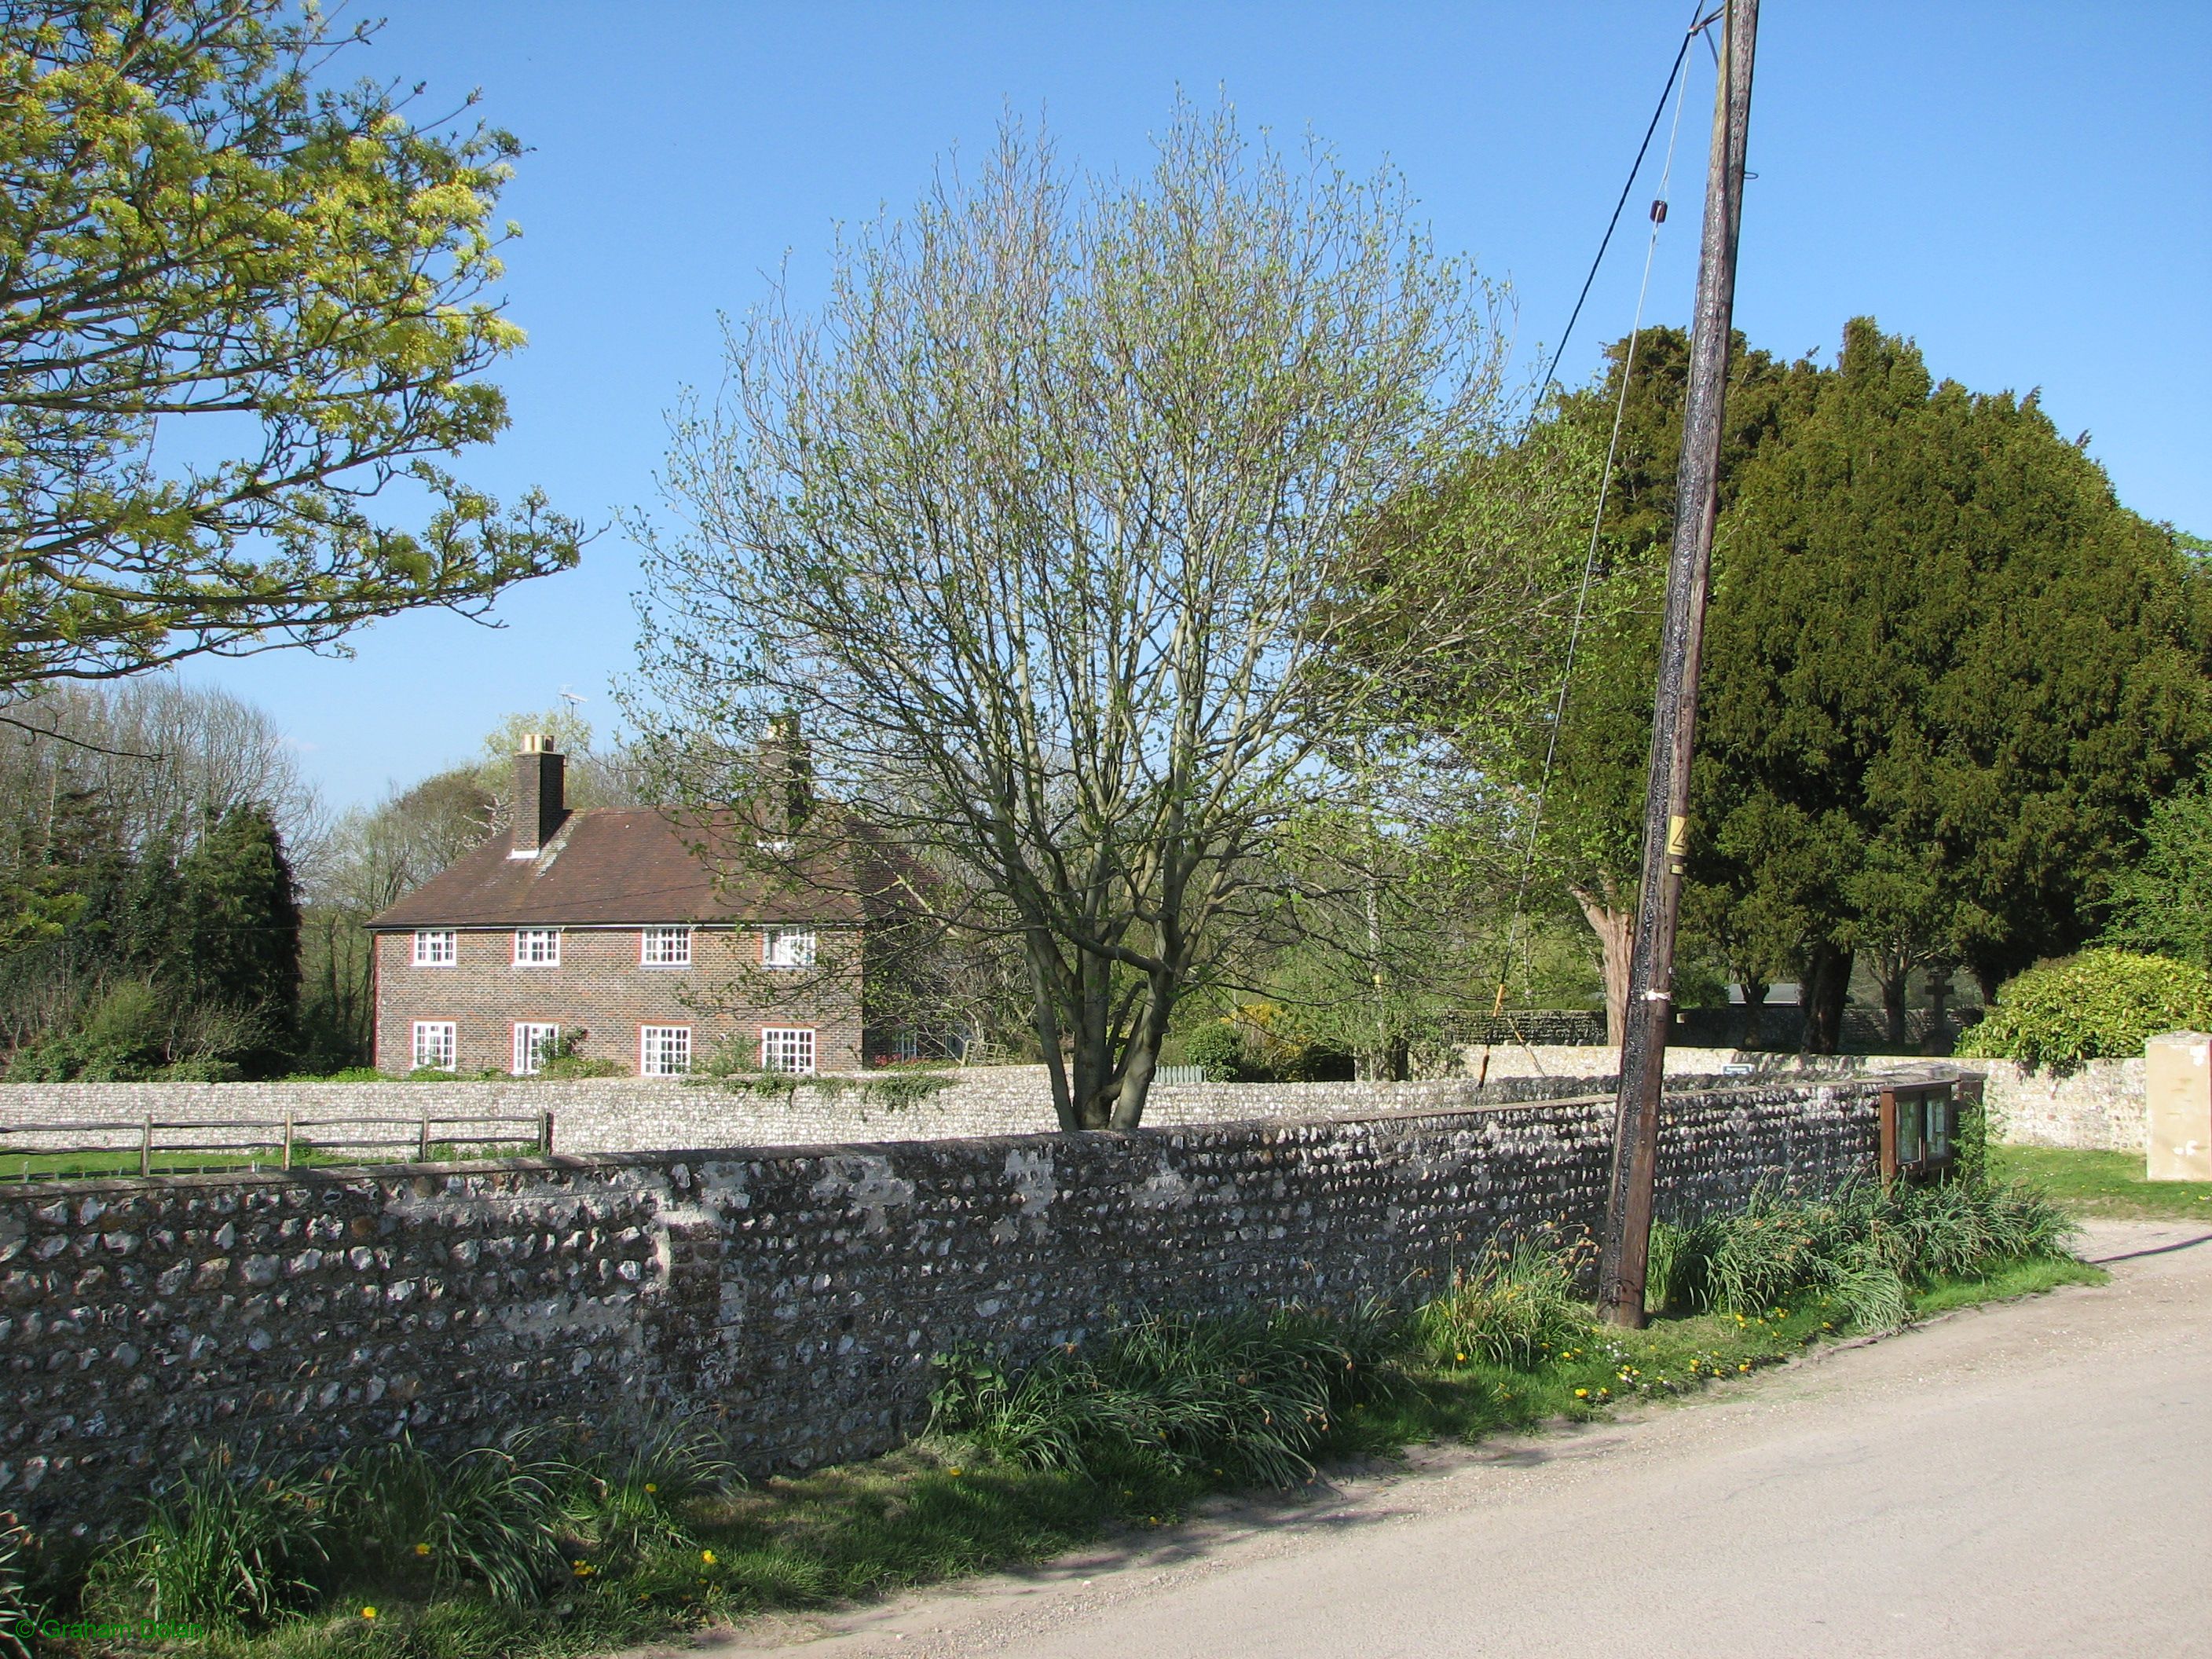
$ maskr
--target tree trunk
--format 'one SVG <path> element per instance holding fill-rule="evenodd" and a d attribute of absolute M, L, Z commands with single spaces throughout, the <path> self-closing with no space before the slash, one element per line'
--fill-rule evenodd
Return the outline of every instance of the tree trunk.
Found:
<path fill-rule="evenodd" d="M 1986 1010 L 1996 1007 L 1998 992 L 2004 980 L 2008 976 L 2004 964 L 1994 960 L 1977 960 L 1970 965 L 1981 993 L 1983 1008 Z"/>
<path fill-rule="evenodd" d="M 1915 964 L 1912 956 L 1902 951 L 1874 952 L 1872 966 L 1882 994 L 1887 1041 L 1893 1051 L 1904 1052 L 1908 1038 L 1907 1004 L 1910 977 Z"/>
<path fill-rule="evenodd" d="M 1805 1021 L 1802 1048 L 1808 1054 L 1832 1054 L 1839 1051 L 1844 1012 L 1846 1006 L 1853 958 L 1851 954 L 1824 943 L 1808 949 L 1800 995 Z"/>
<path fill-rule="evenodd" d="M 1601 946 L 1607 1009 L 1607 1041 L 1617 1046 L 1625 1039 L 1635 921 L 1633 894 L 1625 905 L 1611 880 L 1603 880 L 1595 890 L 1581 887 L 1570 888 L 1590 927 L 1597 935 Z"/>
<path fill-rule="evenodd" d="M 1739 1034 L 1739 1048 L 1747 1050 L 1757 1050 L 1764 1040 L 1763 1015 L 1765 1001 L 1770 988 L 1765 981 L 1746 977 L 1741 982 L 1744 999 L 1744 1022 Z"/>

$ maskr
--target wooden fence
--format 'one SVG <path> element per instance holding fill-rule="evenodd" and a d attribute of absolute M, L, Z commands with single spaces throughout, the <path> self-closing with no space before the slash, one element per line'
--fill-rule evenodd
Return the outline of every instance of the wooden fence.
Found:
<path fill-rule="evenodd" d="M 550 1110 L 527 1115 L 416 1116 L 317 1118 L 287 1113 L 279 1120 L 162 1119 L 149 1112 L 137 1122 L 21 1122 L 0 1124 L 0 1171 L 27 1180 L 127 1173 L 135 1152 L 137 1174 L 170 1173 L 268 1164 L 287 1170 L 301 1162 L 329 1163 L 337 1155 L 368 1152 L 361 1163 L 432 1162 L 440 1148 L 469 1148 L 471 1156 L 548 1155 L 554 1150 L 554 1115 Z"/>

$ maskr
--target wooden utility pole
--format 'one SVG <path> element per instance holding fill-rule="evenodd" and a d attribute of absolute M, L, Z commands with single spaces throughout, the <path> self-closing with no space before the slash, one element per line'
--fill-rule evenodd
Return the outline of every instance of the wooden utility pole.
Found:
<path fill-rule="evenodd" d="M 1673 1013 L 1671 977 L 1682 878 L 1689 848 L 1688 802 L 1703 625 L 1717 497 L 1717 479 L 1759 0 L 1728 0 L 1719 68 L 1677 495 L 1677 516 L 1670 555 L 1648 782 L 1638 918 L 1621 1057 L 1613 1173 L 1600 1271 L 1599 1311 L 1607 1322 L 1627 1327 L 1643 1326 L 1664 1061 Z"/>

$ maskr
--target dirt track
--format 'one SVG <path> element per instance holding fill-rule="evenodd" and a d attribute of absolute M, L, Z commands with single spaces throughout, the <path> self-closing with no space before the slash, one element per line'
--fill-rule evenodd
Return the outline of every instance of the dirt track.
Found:
<path fill-rule="evenodd" d="M 825 1620 L 773 1621 L 702 1643 L 710 1652 L 846 1659 L 868 1656 L 1018 1656 L 1022 1659 L 1379 1659 L 1469 1655 L 2212 1655 L 2212 1231 L 2177 1225 L 2099 1224 L 2083 1253 L 2106 1262 L 2115 1281 L 1951 1316 L 1886 1342 L 1851 1346 L 1732 1386 L 1727 1395 L 1606 1425 L 1437 1455 L 1293 1510 L 1232 1506 L 1167 1534 L 1094 1550 L 1029 1574 L 999 1577 Z"/>

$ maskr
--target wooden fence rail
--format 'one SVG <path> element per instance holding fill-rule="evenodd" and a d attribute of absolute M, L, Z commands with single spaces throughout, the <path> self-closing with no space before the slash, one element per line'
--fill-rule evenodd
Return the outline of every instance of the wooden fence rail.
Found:
<path fill-rule="evenodd" d="M 550 1110 L 532 1115 L 307 1117 L 290 1113 L 269 1120 L 163 1119 L 146 1113 L 139 1121 L 0 1123 L 0 1157 L 21 1157 L 23 1180 L 31 1180 L 33 1160 L 105 1159 L 136 1150 L 140 1176 L 153 1174 L 155 1158 L 195 1152 L 230 1154 L 226 1164 L 260 1162 L 252 1153 L 274 1152 L 279 1168 L 290 1169 L 299 1156 L 405 1148 L 416 1161 L 430 1162 L 434 1145 L 462 1145 L 483 1148 L 512 1147 L 522 1153 L 550 1154 L 554 1146 L 554 1114 Z M 106 1139 L 80 1144 L 25 1144 L 21 1138 L 96 1134 Z M 225 1139 L 179 1139 L 179 1135 L 223 1131 Z M 380 1128 L 406 1131 L 397 1135 L 358 1133 Z M 528 1129 L 526 1133 L 501 1133 L 510 1127 Z M 343 1131 L 320 1138 L 313 1131 Z M 368 1161 L 398 1162 L 404 1158 L 371 1159 Z"/>

